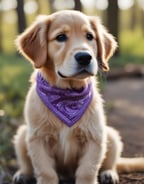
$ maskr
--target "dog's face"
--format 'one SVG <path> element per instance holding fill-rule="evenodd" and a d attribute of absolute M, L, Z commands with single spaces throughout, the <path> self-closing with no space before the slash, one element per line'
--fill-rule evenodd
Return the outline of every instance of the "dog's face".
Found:
<path fill-rule="evenodd" d="M 93 75 L 96 75 L 99 67 L 103 70 L 107 71 L 109 67 L 107 62 L 109 58 L 113 53 L 116 47 L 116 43 L 112 36 L 107 32 L 96 17 L 90 17 L 76 11 L 61 11 L 48 16 L 40 16 L 35 23 L 22 34 L 18 37 L 17 42 L 18 48 L 22 54 L 32 62 L 36 68 L 41 68 L 45 67 L 50 68 L 57 77 L 63 79 L 83 79 Z"/>
<path fill-rule="evenodd" d="M 55 64 L 55 69 L 58 76 L 64 78 L 84 78 L 90 75 L 95 75 L 97 72 L 98 68 L 98 64 L 96 56 L 97 56 L 97 50 L 96 35 L 90 24 L 89 20 L 88 19 L 85 15 L 81 15 L 80 13 L 72 13 L 67 14 L 63 13 L 58 16 L 52 23 L 49 30 L 48 39 L 49 46 L 48 47 L 48 54 L 50 58 Z M 54 52 L 55 54 L 52 53 Z"/>

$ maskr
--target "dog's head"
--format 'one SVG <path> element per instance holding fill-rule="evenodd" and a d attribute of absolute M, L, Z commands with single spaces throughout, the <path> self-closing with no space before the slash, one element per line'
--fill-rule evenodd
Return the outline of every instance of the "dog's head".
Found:
<path fill-rule="evenodd" d="M 35 68 L 47 69 L 51 74 L 51 75 L 55 75 L 55 78 L 68 79 L 83 79 L 97 74 L 98 68 L 100 68 L 105 71 L 109 71 L 108 60 L 112 55 L 116 48 L 116 43 L 113 37 L 106 30 L 102 25 L 97 17 L 86 16 L 85 14 L 75 11 L 61 11 L 48 16 L 39 16 L 33 25 L 32 25 L 22 34 L 18 38 L 16 42 L 19 51 L 29 60 L 33 63 Z"/>

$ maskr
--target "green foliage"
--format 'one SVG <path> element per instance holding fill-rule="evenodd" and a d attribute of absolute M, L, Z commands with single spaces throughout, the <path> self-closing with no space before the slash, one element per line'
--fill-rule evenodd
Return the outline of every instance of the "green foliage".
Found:
<path fill-rule="evenodd" d="M 128 64 L 139 65 L 144 64 L 144 56 L 129 55 L 122 55 L 118 57 L 112 57 L 109 62 L 110 68 L 115 67 L 123 67 L 127 65 Z"/>
<path fill-rule="evenodd" d="M 1 78 L 0 85 L 0 128 L 1 132 L 0 137 L 0 163 L 3 167 L 7 167 L 7 165 L 10 165 L 10 162 L 14 152 L 12 143 L 13 135 L 17 128 L 17 126 L 21 124 L 20 120 L 22 116 L 23 112 L 23 109 L 24 101 L 29 84 L 28 82 L 30 74 L 32 70 L 32 68 L 30 64 L 19 56 L 13 55 L 8 55 L 0 54 L 0 80 Z"/>
<path fill-rule="evenodd" d="M 110 68 L 115 67 L 123 67 L 128 64 L 140 65 L 138 64 L 144 64 L 144 54 L 143 50 L 144 46 L 144 32 L 139 28 L 138 28 L 134 30 L 125 30 L 121 31 L 120 36 L 119 48 L 120 50 L 120 56 L 118 57 L 112 57 L 109 63 L 110 63 Z"/>
<path fill-rule="evenodd" d="M 13 157 L 14 153 L 12 142 L 13 137 L 16 127 L 13 125 L 11 123 L 7 118 L 3 119 L 2 118 L 1 116 L 0 121 L 0 129 L 2 130 L 0 136 L 0 165 L 4 167 L 8 167 L 7 166 L 10 162 L 11 158 Z"/>
<path fill-rule="evenodd" d="M 119 46 L 121 51 L 123 55 L 133 55 L 140 56 L 144 57 L 144 31 L 143 33 L 142 29 L 138 28 L 132 31 L 133 30 L 125 30 L 120 33 L 120 46 Z"/>
<path fill-rule="evenodd" d="M 23 102 L 25 98 L 26 92 L 28 88 L 28 80 L 30 73 L 32 69 L 31 65 L 19 56 L 19 57 L 12 55 L 5 55 L 1 54 L 0 57 L 0 66 L 1 70 L 0 75 L 1 80 L 0 87 L 0 109 L 1 109 L 5 112 L 6 116 L 13 117 L 20 117 L 22 114 L 22 110 Z"/>

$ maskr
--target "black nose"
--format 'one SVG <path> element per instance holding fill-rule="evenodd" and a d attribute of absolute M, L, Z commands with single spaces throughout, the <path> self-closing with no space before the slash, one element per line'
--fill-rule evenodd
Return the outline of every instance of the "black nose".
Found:
<path fill-rule="evenodd" d="M 89 53 L 85 52 L 79 52 L 75 54 L 75 58 L 79 65 L 84 66 L 89 65 L 91 61 L 92 57 Z"/>

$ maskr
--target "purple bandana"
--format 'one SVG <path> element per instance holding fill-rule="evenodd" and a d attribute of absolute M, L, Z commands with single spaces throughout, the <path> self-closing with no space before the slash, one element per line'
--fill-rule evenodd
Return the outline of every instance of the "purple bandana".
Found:
<path fill-rule="evenodd" d="M 87 87 L 79 89 L 63 89 L 55 87 L 50 86 L 48 82 L 43 79 L 40 73 L 38 73 L 37 76 L 37 88 L 36 86 L 37 93 L 42 101 L 60 120 L 68 126 L 70 127 L 76 123 L 82 116 L 91 102 L 93 94 L 92 90 L 92 86 L 90 82 Z"/>

